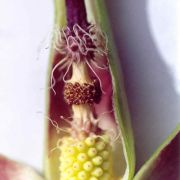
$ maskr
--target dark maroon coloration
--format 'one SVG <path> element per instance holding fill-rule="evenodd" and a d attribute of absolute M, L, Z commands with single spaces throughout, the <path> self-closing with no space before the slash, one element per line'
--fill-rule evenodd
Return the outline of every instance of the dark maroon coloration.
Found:
<path fill-rule="evenodd" d="M 66 0 L 66 4 L 67 16 L 68 27 L 72 30 L 72 29 L 74 25 L 74 24 L 78 24 L 79 25 L 84 29 L 85 29 L 89 26 L 87 21 L 87 17 L 85 5 L 84 0 Z"/>
<path fill-rule="evenodd" d="M 86 83 L 80 84 L 77 82 L 74 84 L 70 83 L 66 83 L 64 87 L 64 97 L 66 102 L 70 105 L 74 104 L 78 105 L 83 104 L 91 104 L 99 102 L 101 94 L 101 92 L 99 84 L 97 80 L 95 80 L 90 84 L 91 83 Z"/>
<path fill-rule="evenodd" d="M 151 172 L 145 177 L 146 179 L 147 180 L 179 180 L 180 178 L 180 134 L 179 132 L 176 136 L 162 151 L 155 162 L 154 161 L 154 166 Z"/>

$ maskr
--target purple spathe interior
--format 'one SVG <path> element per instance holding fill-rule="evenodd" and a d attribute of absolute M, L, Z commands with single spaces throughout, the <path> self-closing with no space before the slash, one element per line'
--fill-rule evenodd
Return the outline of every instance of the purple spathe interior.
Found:
<path fill-rule="evenodd" d="M 99 69 L 96 67 L 92 65 L 93 71 L 97 74 L 102 85 L 102 89 L 106 92 L 102 93 L 100 102 L 96 103 L 94 103 L 94 107 L 96 116 L 99 120 L 99 124 L 101 129 L 106 130 L 112 129 L 112 130 L 116 131 L 116 126 L 114 114 L 113 101 L 113 88 L 111 75 L 109 70 L 105 70 Z M 65 102 L 63 95 L 64 81 L 58 77 L 62 77 L 64 71 L 60 71 L 60 73 L 57 69 L 54 74 L 54 78 L 56 79 L 56 85 L 55 83 L 54 89 L 56 93 L 56 95 L 54 94 L 52 90 L 50 90 L 49 109 L 49 118 L 57 122 L 61 128 L 63 126 L 65 122 L 60 117 L 62 116 L 66 118 L 71 117 L 72 115 L 71 107 Z M 54 64 L 56 64 L 60 57 L 60 55 L 56 54 L 54 58 Z M 93 72 L 89 69 L 89 72 L 92 79 L 96 78 Z M 50 129 L 53 128 L 54 130 L 54 127 L 50 125 Z M 105 63 L 107 60 L 109 59 L 105 59 Z"/>

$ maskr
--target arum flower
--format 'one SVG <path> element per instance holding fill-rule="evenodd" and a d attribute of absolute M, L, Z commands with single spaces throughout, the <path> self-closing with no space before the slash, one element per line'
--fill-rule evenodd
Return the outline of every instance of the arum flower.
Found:
<path fill-rule="evenodd" d="M 177 159 L 179 134 L 180 128 L 179 126 L 147 163 L 143 167 L 135 176 L 135 157 L 133 136 L 123 83 L 122 75 L 119 66 L 119 61 L 113 41 L 103 0 L 75 0 L 55 0 L 55 28 L 52 44 L 47 84 L 48 89 L 47 94 L 47 119 L 46 117 L 47 128 L 45 160 L 45 170 L 42 176 L 48 180 L 128 180 L 164 179 L 173 178 L 175 180 L 178 176 L 178 163 Z M 5 180 L 14 178 L 7 171 Z M 23 165 L 21 169 L 22 177 L 24 173 Z M 30 177 L 28 173 L 24 180 Z M 10 162 L 7 169 L 11 168 Z M 3 165 L 2 159 L 0 162 Z M 35 176 L 30 179 L 35 179 Z"/>

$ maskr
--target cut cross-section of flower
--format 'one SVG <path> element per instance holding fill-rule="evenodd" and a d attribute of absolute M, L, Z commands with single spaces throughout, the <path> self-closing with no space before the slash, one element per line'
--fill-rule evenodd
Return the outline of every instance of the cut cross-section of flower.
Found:
<path fill-rule="evenodd" d="M 47 148 L 45 165 L 46 171 L 46 178 L 52 180 L 69 180 L 73 179 L 84 180 L 109 180 L 132 179 L 134 171 L 134 150 L 133 139 L 126 100 L 123 85 L 122 77 L 119 67 L 119 63 L 114 46 L 113 47 L 112 39 L 103 1 L 96 0 L 92 1 L 84 0 L 55 0 L 56 10 L 56 16 L 55 20 L 56 28 L 53 39 L 47 87 L 50 87 L 48 92 L 47 101 L 47 125 Z"/>
<path fill-rule="evenodd" d="M 21 164 L 6 158 L 6 157 L 0 155 L 0 179 L 3 180 L 41 180 L 45 179 L 43 178 L 36 172 L 31 168 L 26 165 Z"/>

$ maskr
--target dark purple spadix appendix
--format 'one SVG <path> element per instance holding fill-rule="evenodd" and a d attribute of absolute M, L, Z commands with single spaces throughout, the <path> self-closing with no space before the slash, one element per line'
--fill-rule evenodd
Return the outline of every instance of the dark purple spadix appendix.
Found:
<path fill-rule="evenodd" d="M 77 24 L 83 28 L 86 29 L 88 25 L 89 25 L 87 21 L 87 17 L 85 5 L 84 0 L 66 0 L 66 4 L 67 18 L 68 27 L 71 29 L 73 28 L 74 24 Z"/>

